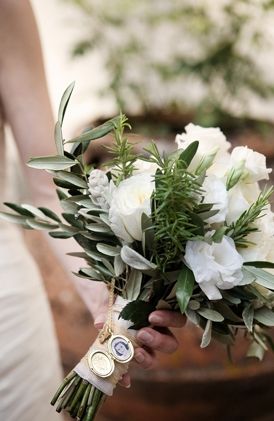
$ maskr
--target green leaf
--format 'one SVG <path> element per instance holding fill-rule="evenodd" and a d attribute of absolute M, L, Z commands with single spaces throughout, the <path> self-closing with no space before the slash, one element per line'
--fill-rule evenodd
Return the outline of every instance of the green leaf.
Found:
<path fill-rule="evenodd" d="M 120 121 L 119 120 L 119 116 L 116 117 L 108 121 L 97 127 L 87 131 L 77 137 L 65 142 L 66 143 L 84 142 L 89 141 L 95 140 L 104 136 L 111 132 L 115 127 L 116 122 Z"/>
<path fill-rule="evenodd" d="M 122 247 L 121 252 L 121 257 L 124 262 L 131 267 L 138 270 L 145 271 L 153 269 L 156 269 L 156 265 L 148 260 L 140 254 L 128 246 L 126 245 Z"/>
<path fill-rule="evenodd" d="M 119 316 L 119 318 L 123 318 L 122 319 L 131 321 L 133 324 L 130 328 L 138 330 L 149 325 L 148 316 L 149 318 L 150 313 L 154 311 L 155 310 L 155 306 L 148 302 L 140 300 L 136 300 L 131 302 L 124 307 Z"/>
<path fill-rule="evenodd" d="M 227 229 L 228 228 L 224 226 L 222 227 L 221 227 L 216 230 L 211 238 L 212 238 L 212 242 L 213 241 L 216 243 L 220 243 L 222 240 L 224 235 L 225 235 Z"/>
<path fill-rule="evenodd" d="M 27 218 L 29 217 L 25 216 L 12 214 L 5 212 L 0 212 L 0 218 L 5 221 L 22 225 L 25 228 L 29 228 L 29 226 L 27 224 Z"/>
<path fill-rule="evenodd" d="M 265 307 L 255 311 L 254 315 L 254 319 L 259 322 L 266 326 L 270 327 L 274 326 L 274 312 Z"/>
<path fill-rule="evenodd" d="M 250 333 L 253 329 L 254 312 L 254 308 L 253 303 L 249 303 L 244 309 L 242 313 L 243 320 L 245 324 L 245 325 Z"/>
<path fill-rule="evenodd" d="M 195 171 L 195 174 L 198 175 L 204 174 L 206 171 L 213 163 L 217 152 L 215 152 L 208 155 L 204 155 L 198 165 Z"/>
<path fill-rule="evenodd" d="M 207 308 L 200 308 L 200 309 L 196 311 L 203 317 L 214 322 L 220 322 L 224 321 L 224 317 L 218 312 L 214 310 Z"/>
<path fill-rule="evenodd" d="M 116 246 L 116 247 L 108 245 L 108 244 L 101 243 L 97 243 L 96 247 L 99 252 L 108 256 L 115 256 L 120 255 L 120 250 L 121 248 Z"/>
<path fill-rule="evenodd" d="M 59 121 L 58 120 L 55 126 L 54 136 L 55 140 L 56 147 L 58 155 L 64 155 L 64 151 L 63 140 L 62 130 L 61 125 Z"/>
<path fill-rule="evenodd" d="M 179 274 L 178 277 L 176 285 L 176 297 L 182 314 L 184 313 L 186 309 L 193 292 L 193 289 L 195 284 L 195 280 L 193 272 L 186 266 L 184 266 L 184 267 Z"/>
<path fill-rule="evenodd" d="M 196 153 L 198 149 L 199 143 L 198 141 L 194 141 L 180 154 L 179 159 L 180 161 L 185 163 L 185 167 L 187 168 L 190 164 Z"/>
<path fill-rule="evenodd" d="M 223 298 L 224 298 L 229 302 L 233 304 L 237 305 L 241 303 L 241 299 L 239 297 L 235 297 L 235 296 L 231 294 L 226 291 L 222 291 L 222 294 Z"/>
<path fill-rule="evenodd" d="M 249 262 L 244 262 L 243 265 L 246 266 L 251 266 L 257 268 L 274 268 L 274 263 L 266 261 L 251 261 Z"/>
<path fill-rule="evenodd" d="M 71 167 L 77 164 L 77 162 L 71 159 L 64 156 L 57 155 L 55 156 L 44 156 L 40 157 L 32 158 L 28 161 L 27 165 L 32 168 L 50 170 L 63 170 Z"/>
<path fill-rule="evenodd" d="M 54 238 L 59 239 L 64 239 L 68 238 L 73 237 L 74 233 L 65 231 L 52 231 L 54 232 L 49 232 L 49 235 Z"/>
<path fill-rule="evenodd" d="M 26 209 L 19 205 L 12 203 L 8 202 L 4 202 L 4 205 L 8 207 L 18 213 L 23 216 L 28 216 L 32 217 L 33 216 L 31 212 L 30 212 Z"/>
<path fill-rule="evenodd" d="M 81 177 L 77 175 L 67 171 L 63 171 L 61 170 L 57 172 L 56 171 L 55 176 L 57 178 L 65 181 L 73 185 L 74 186 L 79 187 L 85 189 L 87 189 L 87 184 L 85 180 Z"/>
<path fill-rule="evenodd" d="M 231 168 L 229 172 L 228 172 L 226 184 L 226 190 L 228 191 L 232 188 L 244 177 L 245 173 L 244 162 L 241 162 L 237 167 Z"/>
<path fill-rule="evenodd" d="M 58 121 L 59 121 L 61 126 L 62 126 L 64 117 L 68 103 L 69 101 L 75 85 L 75 82 L 72 82 L 66 89 L 63 94 L 61 99 L 58 111 Z"/>
<path fill-rule="evenodd" d="M 274 290 L 274 275 L 259 268 L 257 268 L 250 266 L 245 265 L 245 266 L 244 270 L 251 274 L 252 275 L 256 278 L 256 283 L 269 289 Z"/>
<path fill-rule="evenodd" d="M 61 220 L 54 212 L 47 208 L 43 207 L 39 207 L 38 209 L 47 217 L 56 221 L 57 222 L 61 222 Z"/>
<path fill-rule="evenodd" d="M 32 214 L 31 216 L 35 215 L 37 217 L 43 219 L 45 219 L 45 216 L 43 212 L 34 206 L 32 205 L 26 204 L 22 204 L 21 206 Z"/>
<path fill-rule="evenodd" d="M 101 274 L 96 270 L 90 267 L 86 267 L 88 268 L 82 268 L 79 270 L 79 274 L 81 274 L 83 273 L 93 279 L 99 280 L 103 280 L 103 278 Z"/>
<path fill-rule="evenodd" d="M 130 274 L 126 283 L 126 291 L 127 299 L 131 301 L 136 300 L 138 297 L 140 293 L 142 281 L 142 272 L 132 269 L 134 270 L 131 270 Z"/>
<path fill-rule="evenodd" d="M 206 347 L 210 344 L 211 340 L 212 332 L 212 321 L 208 319 L 206 323 L 206 326 L 203 334 L 202 339 L 200 346 L 201 348 L 205 348 Z"/>
<path fill-rule="evenodd" d="M 28 218 L 27 223 L 31 228 L 38 230 L 51 230 L 56 228 L 56 229 L 60 226 L 57 224 L 42 222 L 38 221 L 34 219 L 29 219 Z"/>
<path fill-rule="evenodd" d="M 90 224 L 86 225 L 86 228 L 91 231 L 94 232 L 98 233 L 111 234 L 109 227 L 104 226 L 106 225 L 101 225 L 97 223 L 93 223 L 95 224 Z"/>

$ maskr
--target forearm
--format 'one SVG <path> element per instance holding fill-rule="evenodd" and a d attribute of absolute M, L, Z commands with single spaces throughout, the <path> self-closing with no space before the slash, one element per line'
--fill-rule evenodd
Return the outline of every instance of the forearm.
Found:
<path fill-rule="evenodd" d="M 0 0 L 1 11 L 0 16 L 0 92 L 6 121 L 10 125 L 22 159 L 24 163 L 31 157 L 56 154 L 53 136 L 54 130 L 54 121 L 47 90 L 41 50 L 37 28 L 30 4 L 27 0 L 22 1 L 14 0 Z M 53 239 L 47 235 L 47 240 L 75 285 L 80 294 L 95 318 L 103 307 L 106 290 L 104 285 L 83 280 L 72 275 L 71 271 L 77 272 L 81 260 L 67 256 L 65 252 L 78 251 L 77 245 L 73 239 L 67 240 L 59 240 Z M 50 175 L 43 171 L 31 169 L 24 165 L 28 187 L 34 204 L 50 208 L 60 214 L 59 206 Z"/>

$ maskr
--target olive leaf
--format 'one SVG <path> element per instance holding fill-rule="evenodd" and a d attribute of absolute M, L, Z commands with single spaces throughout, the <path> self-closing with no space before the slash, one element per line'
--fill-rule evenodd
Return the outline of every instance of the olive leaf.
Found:
<path fill-rule="evenodd" d="M 63 170 L 71 167 L 77 164 L 77 161 L 71 159 L 67 157 L 59 155 L 55 155 L 57 156 L 44 156 L 40 157 L 32 158 L 27 162 L 27 165 L 32 168 L 50 170 Z"/>
<path fill-rule="evenodd" d="M 186 266 L 184 266 L 180 273 L 179 273 L 176 285 L 176 297 L 182 314 L 183 313 L 184 313 L 187 307 L 189 301 L 192 295 L 194 286 L 195 284 L 195 278 L 193 272 Z"/>
<path fill-rule="evenodd" d="M 128 265 L 135 269 L 143 271 L 151 270 L 152 269 L 156 269 L 156 265 L 148 260 L 140 254 L 128 246 L 126 245 L 122 247 L 121 252 L 121 257 L 124 262 Z"/>

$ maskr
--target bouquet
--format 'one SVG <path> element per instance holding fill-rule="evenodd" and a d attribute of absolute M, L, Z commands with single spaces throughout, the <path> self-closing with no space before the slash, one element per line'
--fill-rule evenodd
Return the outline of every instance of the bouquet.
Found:
<path fill-rule="evenodd" d="M 165 308 L 184 313 L 189 320 L 202 328 L 201 347 L 207 347 L 213 337 L 231 348 L 239 331 L 243 331 L 250 343 L 248 355 L 262 359 L 265 351 L 274 347 L 268 328 L 274 325 L 274 276 L 273 271 L 274 221 L 269 202 L 273 187 L 260 189 L 258 182 L 269 178 L 265 156 L 245 147 L 236 147 L 229 153 L 230 144 L 219 128 L 204 128 L 190 124 L 186 128 L 186 132 L 176 137 L 178 149 L 168 155 L 161 155 L 153 142 L 139 154 L 135 154 L 124 132 L 130 128 L 126 117 L 122 114 L 72 139 L 65 141 L 62 132 L 63 119 L 73 88 L 70 84 L 61 100 L 55 131 L 57 155 L 30 159 L 28 166 L 49 171 L 52 175 L 63 212 L 61 217 L 48 208 L 6 203 L 15 213 L 2 212 L 0 217 L 32 229 L 46 229 L 53 238 L 74 238 L 83 251 L 71 254 L 84 262 L 76 275 L 90 282 L 103 282 L 109 287 L 109 308 L 107 322 L 86 355 L 65 379 L 52 401 L 57 411 L 66 410 L 74 419 L 92 421 L 106 395 L 110 396 L 120 378 L 127 372 L 136 344 L 136 331 L 148 325 L 148 315 L 157 308 Z M 113 145 L 109 148 L 112 158 L 101 170 L 84 162 L 84 154 L 91 141 L 100 138 L 113 132 Z"/>

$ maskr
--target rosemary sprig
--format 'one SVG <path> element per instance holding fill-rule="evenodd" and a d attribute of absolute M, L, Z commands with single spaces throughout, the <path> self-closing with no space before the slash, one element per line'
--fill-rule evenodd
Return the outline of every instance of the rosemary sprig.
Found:
<path fill-rule="evenodd" d="M 263 216 L 263 212 L 269 203 L 269 198 L 273 192 L 274 188 L 272 187 L 263 190 L 259 195 L 257 199 L 246 211 L 242 213 L 238 220 L 229 225 L 226 231 L 226 235 L 232 237 L 237 247 L 247 247 L 251 243 L 245 238 L 252 232 L 258 231 L 258 229 L 254 223 L 257 219 Z"/>
<path fill-rule="evenodd" d="M 115 123 L 115 127 L 113 131 L 114 135 L 114 144 L 107 148 L 110 153 L 113 157 L 107 164 L 108 168 L 109 166 L 113 167 L 112 169 L 112 174 L 115 180 L 116 186 L 123 180 L 131 176 L 133 172 L 134 168 L 134 161 L 137 159 L 136 154 L 133 154 L 133 145 L 129 143 L 128 139 L 124 135 L 125 129 L 131 129 L 127 118 L 124 114 L 120 113 L 118 120 Z"/>
<path fill-rule="evenodd" d="M 186 162 L 182 159 L 172 160 L 174 159 L 166 158 L 161 161 L 161 169 L 158 169 L 155 175 L 155 191 L 152 197 L 152 214 L 153 226 L 155 234 L 154 249 L 154 257 L 158 266 L 164 271 L 178 260 L 183 252 L 186 242 L 203 234 L 203 221 L 196 215 L 199 211 L 199 203 L 201 196 L 201 185 L 197 176 L 190 174 L 187 170 Z M 157 152 L 153 155 L 160 165 Z"/>

